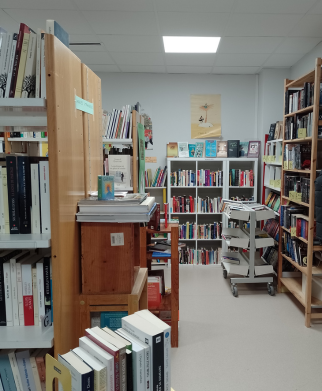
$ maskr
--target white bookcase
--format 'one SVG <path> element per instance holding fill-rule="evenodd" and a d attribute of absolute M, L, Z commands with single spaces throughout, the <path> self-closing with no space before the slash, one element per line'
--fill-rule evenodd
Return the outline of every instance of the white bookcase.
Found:
<path fill-rule="evenodd" d="M 254 201 L 257 201 L 258 177 L 258 158 L 167 158 L 168 173 L 167 182 L 167 199 L 169 203 L 173 196 L 192 196 L 193 198 L 218 197 L 225 199 L 236 196 L 254 197 Z M 184 170 L 191 170 L 195 172 L 201 169 L 209 169 L 212 171 L 223 170 L 223 186 L 219 187 L 213 186 L 171 186 L 171 173 L 179 169 Z M 199 224 L 208 224 L 221 221 L 223 229 L 228 227 L 228 218 L 221 213 L 203 213 L 199 212 L 189 213 L 172 213 L 169 209 L 169 218 L 175 216 L 179 216 L 179 224 L 185 224 L 186 222 Z M 229 185 L 229 169 L 253 170 L 254 176 L 254 187 L 246 186 L 241 187 Z M 188 247 L 197 249 L 202 248 L 214 248 L 225 247 L 225 242 L 223 243 L 222 239 L 179 239 L 179 241 L 186 243 Z M 214 266 L 220 266 L 220 261 L 219 264 Z"/>

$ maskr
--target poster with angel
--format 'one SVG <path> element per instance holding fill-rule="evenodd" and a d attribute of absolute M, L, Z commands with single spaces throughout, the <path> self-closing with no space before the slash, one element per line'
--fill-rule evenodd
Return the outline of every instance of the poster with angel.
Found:
<path fill-rule="evenodd" d="M 215 95 L 190 95 L 191 113 L 191 138 L 193 139 L 215 137 L 221 137 L 221 94 Z"/>

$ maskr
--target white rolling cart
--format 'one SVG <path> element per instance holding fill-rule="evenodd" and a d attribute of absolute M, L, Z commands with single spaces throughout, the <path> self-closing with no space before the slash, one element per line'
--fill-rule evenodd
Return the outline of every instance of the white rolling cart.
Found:
<path fill-rule="evenodd" d="M 268 236 L 266 232 L 256 228 L 257 221 L 270 219 L 275 217 L 274 212 L 266 207 L 253 202 L 236 202 L 228 200 L 222 200 L 227 203 L 224 212 L 228 219 L 234 219 L 239 220 L 239 228 L 223 228 L 223 234 L 226 238 L 224 240 L 227 246 L 238 247 L 240 251 L 231 253 L 223 252 L 221 256 L 229 255 L 238 256 L 240 263 L 236 264 L 225 262 L 222 257 L 223 276 L 226 280 L 228 274 L 243 276 L 230 278 L 231 284 L 231 289 L 234 296 L 238 296 L 237 283 L 267 283 L 268 293 L 272 296 L 276 293 L 272 284 L 274 277 L 266 275 L 273 273 L 273 267 L 265 262 L 256 251 L 256 249 L 274 245 L 274 240 L 269 237 L 263 237 L 255 238 L 260 235 Z M 242 228 L 245 222 L 249 222 L 249 229 Z M 259 210 L 255 209 L 260 206 L 265 209 Z M 243 252 L 243 249 L 248 249 L 247 253 Z M 233 209 L 237 207 L 240 209 Z"/>

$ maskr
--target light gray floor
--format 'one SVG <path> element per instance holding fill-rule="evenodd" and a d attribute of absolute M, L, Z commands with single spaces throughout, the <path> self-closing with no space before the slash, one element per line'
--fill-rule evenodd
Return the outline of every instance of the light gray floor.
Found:
<path fill-rule="evenodd" d="M 274 297 L 268 296 L 265 285 L 239 285 L 239 297 L 235 298 L 231 295 L 229 280 L 223 280 L 221 268 L 197 267 L 180 267 L 180 302 L 179 349 L 172 349 L 172 387 L 176 391 L 305 391 L 322 390 L 322 324 L 316 323 L 309 329 L 304 326 L 303 309 L 290 294 L 280 294 Z"/>

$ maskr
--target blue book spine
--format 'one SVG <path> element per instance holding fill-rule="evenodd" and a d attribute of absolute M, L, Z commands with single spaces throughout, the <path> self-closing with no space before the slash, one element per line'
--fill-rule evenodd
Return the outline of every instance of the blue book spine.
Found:
<path fill-rule="evenodd" d="M 5 391 L 17 391 L 12 371 L 8 355 L 3 353 L 4 354 L 0 354 L 0 374 L 2 382 L 3 387 Z"/>

